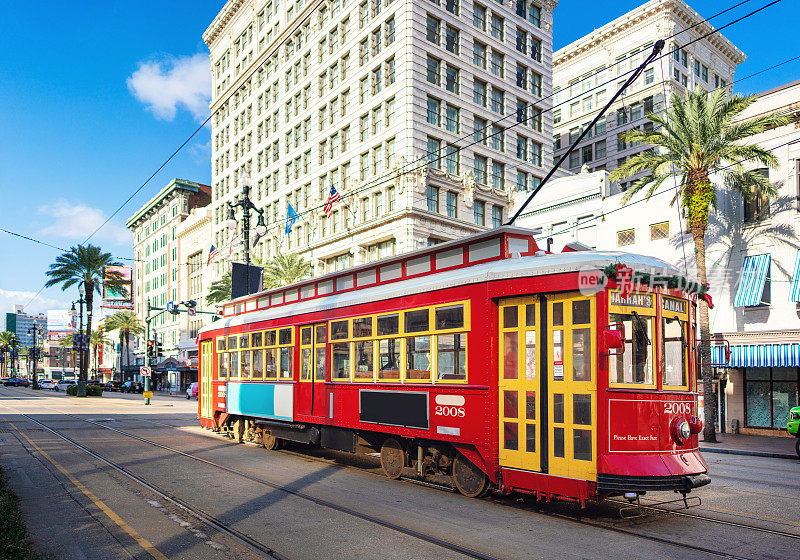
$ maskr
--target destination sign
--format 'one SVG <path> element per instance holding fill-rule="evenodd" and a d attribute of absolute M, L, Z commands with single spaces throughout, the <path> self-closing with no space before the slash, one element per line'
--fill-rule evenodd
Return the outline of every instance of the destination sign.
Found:
<path fill-rule="evenodd" d="M 662 308 L 664 311 L 677 312 L 675 313 L 685 314 L 687 311 L 687 304 L 686 300 L 672 298 L 666 297 L 662 297 Z"/>
<path fill-rule="evenodd" d="M 632 293 L 623 299 L 620 291 L 611 291 L 609 294 L 609 305 L 629 307 L 636 307 L 652 309 L 653 305 L 653 294 Z"/>

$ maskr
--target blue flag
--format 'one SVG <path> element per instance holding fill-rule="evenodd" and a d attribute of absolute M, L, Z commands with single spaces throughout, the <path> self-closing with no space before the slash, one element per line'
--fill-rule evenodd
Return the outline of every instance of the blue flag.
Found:
<path fill-rule="evenodd" d="M 294 209 L 290 203 L 287 203 L 287 216 L 285 230 L 285 234 L 288 236 L 290 233 L 295 222 L 299 219 L 299 215 Z"/>

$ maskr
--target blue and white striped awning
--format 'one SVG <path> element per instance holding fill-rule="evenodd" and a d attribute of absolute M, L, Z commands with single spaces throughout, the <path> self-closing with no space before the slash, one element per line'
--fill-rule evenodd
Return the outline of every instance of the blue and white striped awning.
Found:
<path fill-rule="evenodd" d="M 734 307 L 756 306 L 761 303 L 765 282 L 769 272 L 771 257 L 770 253 L 761 255 L 749 256 L 745 257 L 734 302 Z"/>
<path fill-rule="evenodd" d="M 789 301 L 794 302 L 800 302 L 800 251 L 798 251 L 795 263 L 792 277 L 790 290 Z"/>
<path fill-rule="evenodd" d="M 800 367 L 800 343 L 775 343 L 774 344 L 748 345 L 731 345 L 730 362 L 726 365 L 733 368 L 744 367 Z M 712 346 L 712 363 L 716 365 L 725 363 L 724 346 Z"/>

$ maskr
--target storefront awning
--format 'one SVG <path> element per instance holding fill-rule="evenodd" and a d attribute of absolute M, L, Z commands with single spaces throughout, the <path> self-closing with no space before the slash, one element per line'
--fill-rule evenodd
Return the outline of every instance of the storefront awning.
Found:
<path fill-rule="evenodd" d="M 794 302 L 800 302 L 800 251 L 798 251 L 797 254 L 793 272 L 792 277 L 790 291 L 789 301 Z"/>
<path fill-rule="evenodd" d="M 731 345 L 730 361 L 727 367 L 737 368 L 742 367 L 800 367 L 800 343 L 777 343 L 776 344 L 746 345 Z M 724 346 L 712 346 L 712 363 L 721 364 L 725 363 Z"/>
<path fill-rule="evenodd" d="M 738 286 L 734 302 L 734 307 L 758 306 L 761 302 L 765 282 L 769 272 L 771 257 L 770 253 L 745 257 Z"/>

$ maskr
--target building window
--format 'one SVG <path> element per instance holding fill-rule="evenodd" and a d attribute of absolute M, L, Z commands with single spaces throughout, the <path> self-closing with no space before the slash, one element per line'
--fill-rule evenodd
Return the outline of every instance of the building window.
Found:
<path fill-rule="evenodd" d="M 491 107 L 492 111 L 496 112 L 500 114 L 504 114 L 504 92 L 501 90 L 493 88 L 492 93 L 492 100 Z"/>
<path fill-rule="evenodd" d="M 456 55 L 460 54 L 459 53 L 459 31 L 453 28 L 448 25 L 446 28 L 446 50 Z"/>
<path fill-rule="evenodd" d="M 474 175 L 476 183 L 481 184 L 487 184 L 487 173 L 488 161 L 485 156 L 474 155 Z"/>
<path fill-rule="evenodd" d="M 431 84 L 439 86 L 440 84 L 440 79 L 441 61 L 429 55 L 428 54 L 427 61 L 427 65 L 426 80 Z"/>
<path fill-rule="evenodd" d="M 440 158 L 441 141 L 430 137 L 428 137 L 427 142 L 427 154 L 429 166 L 436 169 L 440 168 Z"/>
<path fill-rule="evenodd" d="M 428 13 L 426 23 L 426 40 L 434 44 L 439 45 L 440 38 L 441 20 L 432 16 Z"/>
<path fill-rule="evenodd" d="M 446 212 L 448 217 L 453 218 L 457 218 L 457 204 L 458 196 L 456 192 L 448 191 L 446 196 Z"/>
<path fill-rule="evenodd" d="M 490 141 L 491 148 L 503 152 L 505 147 L 504 138 L 504 133 L 505 129 L 498 125 L 492 125 Z"/>
<path fill-rule="evenodd" d="M 535 142 L 531 142 L 531 163 L 536 166 L 542 166 L 542 144 Z"/>
<path fill-rule="evenodd" d="M 627 229 L 629 230 L 618 231 L 617 234 L 618 246 L 624 246 L 631 245 L 635 243 L 635 229 Z"/>
<path fill-rule="evenodd" d="M 429 186 L 427 188 L 427 207 L 428 211 L 438 213 L 439 211 L 439 187 Z"/>
<path fill-rule="evenodd" d="M 459 70 L 453 67 L 448 64 L 446 67 L 446 90 L 457 95 L 459 94 Z"/>
<path fill-rule="evenodd" d="M 491 36 L 503 42 L 504 38 L 504 19 L 497 14 L 493 13 L 491 17 Z"/>
<path fill-rule="evenodd" d="M 479 106 L 486 107 L 487 103 L 487 83 L 476 79 L 473 82 L 473 102 Z"/>
<path fill-rule="evenodd" d="M 649 68 L 645 70 L 644 75 L 644 81 L 645 85 L 648 85 L 654 82 L 654 70 L 653 68 Z"/>
<path fill-rule="evenodd" d="M 485 145 L 486 143 L 486 129 L 488 124 L 486 120 L 478 117 L 474 117 L 473 122 L 473 138 L 475 142 Z"/>
<path fill-rule="evenodd" d="M 744 198 L 744 219 L 745 223 L 751 223 L 759 221 L 769 217 L 769 198 L 767 193 L 758 194 L 755 190 L 751 190 L 750 196 Z M 769 170 L 766 168 L 755 169 L 754 172 L 763 176 L 765 180 L 769 181 Z"/>
<path fill-rule="evenodd" d="M 602 140 L 595 143 L 594 147 L 595 155 L 596 160 L 602 159 L 606 157 L 606 140 Z"/>
<path fill-rule="evenodd" d="M 526 172 L 517 170 L 517 176 L 516 191 L 527 191 L 528 187 L 528 175 Z"/>
<path fill-rule="evenodd" d="M 492 218 L 491 216 L 492 223 L 492 228 L 499 228 L 502 224 L 502 207 L 498 205 L 492 205 Z"/>
<path fill-rule="evenodd" d="M 569 162 L 568 164 L 570 169 L 574 169 L 580 166 L 580 154 L 574 149 L 569 155 Z"/>
<path fill-rule="evenodd" d="M 486 31 L 486 7 L 476 3 L 473 6 L 473 26 L 481 30 L 482 31 Z"/>
<path fill-rule="evenodd" d="M 517 137 L 517 150 L 516 157 L 523 161 L 527 161 L 527 145 L 528 139 L 518 134 Z"/>
<path fill-rule="evenodd" d="M 528 9 L 528 21 L 537 27 L 541 27 L 541 9 L 537 6 L 531 2 Z"/>
<path fill-rule="evenodd" d="M 395 83 L 396 79 L 395 72 L 395 58 L 391 56 L 385 63 L 386 70 L 385 75 L 386 85 L 389 86 Z"/>
<path fill-rule="evenodd" d="M 487 57 L 487 46 L 477 41 L 473 42 L 473 64 L 479 67 L 479 68 L 486 69 Z"/>
<path fill-rule="evenodd" d="M 474 222 L 478 225 L 485 226 L 485 207 L 486 205 L 484 201 L 475 200 L 474 203 L 473 208 Z"/>
<path fill-rule="evenodd" d="M 505 77 L 504 76 L 504 56 L 500 53 L 493 51 L 491 57 L 491 73 L 501 78 Z"/>
<path fill-rule="evenodd" d="M 531 92 L 533 95 L 541 97 L 542 95 L 542 77 L 539 73 L 531 72 Z"/>
<path fill-rule="evenodd" d="M 446 166 L 447 172 L 451 175 L 455 176 L 459 175 L 460 157 L 460 153 L 459 149 L 455 146 L 451 145 L 446 145 Z"/>
<path fill-rule="evenodd" d="M 535 38 L 531 40 L 531 58 L 538 62 L 542 62 L 542 44 L 541 40 Z"/>
<path fill-rule="evenodd" d="M 441 103 L 439 100 L 429 97 L 427 99 L 427 123 L 431 124 L 435 126 L 440 126 L 440 111 Z"/>
<path fill-rule="evenodd" d="M 460 130 L 460 124 L 459 126 L 460 118 L 460 113 L 459 109 L 451 105 L 447 105 L 446 110 L 446 130 L 452 133 L 458 134 Z"/>
<path fill-rule="evenodd" d="M 521 52 L 521 53 L 525 54 L 527 49 L 527 31 L 517 28 L 516 42 L 515 46 L 517 51 Z"/>
<path fill-rule="evenodd" d="M 445 0 L 445 9 L 449 12 L 457 16 L 459 15 L 459 0 Z"/>
<path fill-rule="evenodd" d="M 526 67 L 517 63 L 516 74 L 516 83 L 517 87 L 519 87 L 523 89 L 527 89 L 527 79 L 528 71 Z"/>
<path fill-rule="evenodd" d="M 669 237 L 669 222 L 660 222 L 662 223 L 650 224 L 650 237 L 651 241 L 665 239 Z"/>
<path fill-rule="evenodd" d="M 588 145 L 581 148 L 582 157 L 582 161 L 584 164 L 589 163 L 592 161 L 593 152 L 592 145 Z"/>
<path fill-rule="evenodd" d="M 492 162 L 492 187 L 497 190 L 504 190 L 505 188 L 504 176 L 505 172 L 505 168 L 504 164 L 497 162 Z"/>

